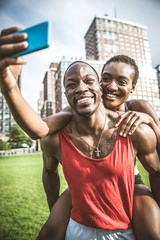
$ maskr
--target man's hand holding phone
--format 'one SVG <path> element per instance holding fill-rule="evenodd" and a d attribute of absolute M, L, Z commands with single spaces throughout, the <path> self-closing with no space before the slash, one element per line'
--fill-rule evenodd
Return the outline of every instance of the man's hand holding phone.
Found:
<path fill-rule="evenodd" d="M 19 31 L 16 33 L 14 34 L 27 33 L 28 36 L 27 41 L 28 41 L 28 45 L 27 49 L 16 54 L 12 55 L 12 57 L 15 57 L 25 55 L 42 49 L 47 48 L 50 46 L 52 39 L 51 27 L 51 23 L 47 21 L 46 21 L 23 30 Z"/>
<path fill-rule="evenodd" d="M 14 27 L 3 30 L 2 31 L 0 37 L 0 87 L 2 92 L 8 91 L 15 86 L 16 83 L 21 71 L 21 65 L 26 64 L 26 60 L 24 60 L 21 56 L 44 48 L 49 47 L 51 40 L 51 27 L 49 23 L 48 22 L 44 22 L 44 23 L 39 24 L 24 30 L 20 29 L 21 28 Z"/>
<path fill-rule="evenodd" d="M 26 64 L 26 61 L 21 57 L 14 58 L 9 56 L 26 49 L 28 48 L 28 44 L 27 39 L 28 37 L 26 33 L 16 34 L 12 34 L 20 30 L 20 28 L 15 27 L 3 30 L 2 31 L 0 37 L 0 86 L 2 93 L 4 93 L 15 87 L 17 83 L 18 76 L 20 75 L 21 69 L 23 64 Z"/>

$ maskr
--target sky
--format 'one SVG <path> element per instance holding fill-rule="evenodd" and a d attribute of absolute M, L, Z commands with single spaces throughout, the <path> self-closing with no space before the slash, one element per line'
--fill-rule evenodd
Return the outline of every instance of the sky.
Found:
<path fill-rule="evenodd" d="M 95 16 L 103 16 L 107 14 L 111 17 L 115 17 L 115 13 L 119 19 L 123 19 L 144 25 L 148 27 L 148 33 L 151 56 L 153 67 L 160 64 L 160 9 L 160 0 L 136 0 L 132 1 L 124 0 L 46 0 L 48 1 L 40 0 L 0 0 L 0 30 L 14 26 L 18 26 L 26 28 L 44 21 L 50 21 L 52 25 L 52 34 L 53 42 L 49 48 L 24 56 L 28 63 L 23 67 L 22 74 L 22 93 L 26 100 L 30 102 L 31 99 L 39 98 L 39 93 L 43 88 L 43 81 L 45 73 L 49 68 L 51 62 L 59 62 L 63 57 L 77 59 L 81 58 L 85 59 L 85 52 L 84 37 L 92 21 Z"/>

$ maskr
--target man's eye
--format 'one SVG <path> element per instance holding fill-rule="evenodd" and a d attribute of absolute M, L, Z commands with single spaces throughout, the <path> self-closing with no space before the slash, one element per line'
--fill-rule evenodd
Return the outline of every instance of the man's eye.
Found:
<path fill-rule="evenodd" d="M 65 87 L 68 88 L 74 88 L 75 86 L 75 84 L 69 84 Z"/>
<path fill-rule="evenodd" d="M 108 82 L 112 79 L 110 77 L 102 77 L 102 82 Z"/>
<path fill-rule="evenodd" d="M 95 81 L 93 79 L 89 79 L 85 82 L 88 84 L 93 84 Z"/>

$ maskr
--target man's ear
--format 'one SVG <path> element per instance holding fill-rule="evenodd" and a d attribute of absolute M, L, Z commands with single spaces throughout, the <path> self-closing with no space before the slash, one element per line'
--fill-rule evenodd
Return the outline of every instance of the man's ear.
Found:
<path fill-rule="evenodd" d="M 100 87 L 101 97 L 103 93 L 102 85 L 100 82 Z"/>
<path fill-rule="evenodd" d="M 103 92 L 102 86 L 102 82 L 99 83 L 101 92 Z"/>

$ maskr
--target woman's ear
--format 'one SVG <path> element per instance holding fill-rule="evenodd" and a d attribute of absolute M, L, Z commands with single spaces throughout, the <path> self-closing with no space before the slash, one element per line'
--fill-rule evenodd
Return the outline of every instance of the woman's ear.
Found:
<path fill-rule="evenodd" d="M 135 89 L 135 85 L 133 85 L 131 90 L 130 93 L 133 93 Z"/>

